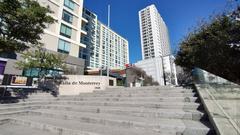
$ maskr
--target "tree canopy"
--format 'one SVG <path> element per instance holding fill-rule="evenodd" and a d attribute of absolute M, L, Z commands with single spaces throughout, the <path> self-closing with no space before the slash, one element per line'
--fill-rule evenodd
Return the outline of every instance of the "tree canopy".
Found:
<path fill-rule="evenodd" d="M 214 74 L 229 80 L 240 84 L 240 26 L 240 22 L 239 18 L 240 12 L 240 6 L 234 12 L 230 13 L 225 13 L 221 15 L 216 16 L 208 22 L 203 23 L 200 27 L 196 29 L 187 36 L 180 44 L 180 48 L 178 52 L 175 60 L 176 64 L 186 68 L 193 69 L 194 67 L 198 67 L 203 69 Z"/>
<path fill-rule="evenodd" d="M 147 75 L 147 73 L 143 70 L 140 68 L 133 66 L 129 68 L 128 69 L 127 76 L 131 76 L 135 79 L 134 80 L 142 78 L 143 80 L 143 84 L 144 86 L 155 85 L 159 85 L 159 83 L 153 80 L 152 76 Z"/>
<path fill-rule="evenodd" d="M 55 54 L 51 52 L 49 52 L 45 49 L 40 46 L 36 48 L 28 51 L 25 51 L 22 55 L 22 60 L 16 62 L 16 67 L 20 69 L 38 69 L 39 73 L 38 72 L 38 77 L 41 79 L 45 77 L 46 75 L 50 74 L 51 71 L 62 71 L 66 70 L 66 66 L 64 62 L 65 56 L 61 54 Z"/>
<path fill-rule="evenodd" d="M 40 37 L 46 27 L 47 24 L 55 22 L 54 21 L 54 19 L 50 16 L 47 14 L 52 12 L 50 10 L 48 7 L 42 7 L 37 1 L 31 0 L 1 0 L 0 3 L 0 53 L 3 52 L 11 52 L 24 50 L 30 46 L 28 45 L 35 45 L 39 44 Z"/>

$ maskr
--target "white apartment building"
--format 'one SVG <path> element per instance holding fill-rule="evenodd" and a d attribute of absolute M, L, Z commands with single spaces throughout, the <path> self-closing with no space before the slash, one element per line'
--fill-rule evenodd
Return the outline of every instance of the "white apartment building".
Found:
<path fill-rule="evenodd" d="M 142 59 L 147 59 L 152 58 L 169 55 L 171 53 L 167 26 L 166 25 L 158 11 L 154 4 L 149 6 L 139 11 L 140 32 L 141 40 L 142 55 Z"/>
<path fill-rule="evenodd" d="M 83 16 L 88 22 L 84 27 L 84 28 L 88 33 L 88 34 L 82 37 L 82 42 L 87 45 L 86 49 L 82 49 L 79 56 L 84 59 L 86 59 L 86 67 L 93 69 L 106 68 L 108 65 L 108 60 L 109 62 L 110 69 L 124 69 L 126 64 L 130 63 L 129 62 L 129 54 L 128 41 L 124 38 L 102 23 L 97 19 L 97 15 L 85 8 L 84 8 L 83 12 Z"/>
<path fill-rule="evenodd" d="M 142 60 L 135 63 L 136 66 L 143 69 L 147 74 L 153 77 L 153 79 L 159 83 L 159 85 L 170 85 L 172 84 L 177 85 L 176 70 L 174 62 L 171 55 L 170 45 L 167 26 L 158 11 L 154 4 L 149 6 L 139 11 L 140 34 L 141 38 Z"/>
<path fill-rule="evenodd" d="M 87 35 L 87 32 L 82 29 L 82 25 L 89 22 L 82 17 L 83 5 L 83 0 L 37 0 L 41 5 L 46 7 L 48 6 L 53 13 L 48 14 L 56 20 L 53 24 L 49 24 L 45 30 L 43 35 L 41 41 L 44 45 L 47 51 L 54 53 L 63 53 L 68 55 L 65 61 L 69 69 L 73 70 L 74 74 L 84 74 L 84 60 L 79 57 L 79 50 L 87 46 L 80 41 L 82 36 Z M 7 56 L 3 58 L 0 58 L 0 62 L 3 70 L 2 70 L 1 74 L 6 74 L 21 75 L 23 74 L 29 76 L 29 73 L 38 73 L 38 69 L 31 69 L 24 71 L 16 69 L 14 65 L 17 60 L 21 59 L 20 54 L 15 54 L 15 57 Z"/>

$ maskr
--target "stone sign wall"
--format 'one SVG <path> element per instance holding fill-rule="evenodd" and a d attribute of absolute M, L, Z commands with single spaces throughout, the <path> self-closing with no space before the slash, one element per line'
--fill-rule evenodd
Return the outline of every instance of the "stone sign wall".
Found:
<path fill-rule="evenodd" d="M 75 75 L 65 75 L 64 77 L 65 79 L 61 81 L 61 82 L 59 86 L 59 95 L 78 95 L 81 93 L 94 92 L 92 91 L 98 90 L 102 90 L 107 89 L 105 88 L 109 86 L 109 80 L 111 80 L 114 82 L 113 85 L 114 86 L 116 86 L 116 79 L 114 78 L 109 77 L 109 78 L 105 76 L 93 76 Z"/>

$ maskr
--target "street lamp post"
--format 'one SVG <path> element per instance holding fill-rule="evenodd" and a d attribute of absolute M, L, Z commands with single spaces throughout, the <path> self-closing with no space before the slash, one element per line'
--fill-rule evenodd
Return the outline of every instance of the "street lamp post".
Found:
<path fill-rule="evenodd" d="M 110 5 L 108 5 L 108 42 L 107 40 L 108 44 L 108 52 L 107 65 L 107 77 L 109 77 L 109 73 L 110 69 L 109 71 L 110 67 L 110 48 L 111 50 L 110 45 Z"/>

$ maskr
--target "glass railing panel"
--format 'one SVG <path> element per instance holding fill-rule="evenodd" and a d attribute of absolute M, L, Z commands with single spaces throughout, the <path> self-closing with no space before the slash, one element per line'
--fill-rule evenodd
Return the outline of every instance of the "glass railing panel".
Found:
<path fill-rule="evenodd" d="M 220 117 L 226 117 L 235 128 L 238 128 L 235 130 L 240 130 L 240 85 L 231 82 L 225 79 L 210 73 L 201 69 L 197 68 L 193 70 L 193 74 L 194 78 L 196 84 L 203 88 L 210 94 L 210 98 L 209 99 L 213 100 L 217 105 L 218 109 L 222 110 L 222 111 L 224 115 Z"/>

